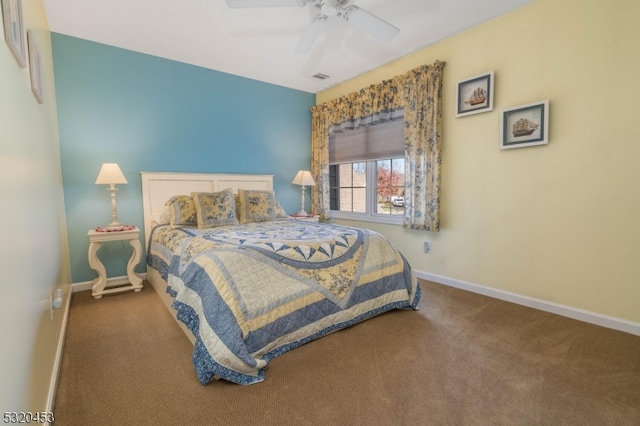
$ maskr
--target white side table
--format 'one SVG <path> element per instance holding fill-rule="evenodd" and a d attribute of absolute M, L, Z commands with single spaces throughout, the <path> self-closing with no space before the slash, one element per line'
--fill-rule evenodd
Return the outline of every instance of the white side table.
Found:
<path fill-rule="evenodd" d="M 88 253 L 88 259 L 90 267 L 98 272 L 98 278 L 93 280 L 92 291 L 92 295 L 95 299 L 99 299 L 105 294 L 115 293 L 130 290 L 137 292 L 142 291 L 142 279 L 135 272 L 135 266 L 139 263 L 141 256 L 141 245 L 139 239 L 140 228 L 136 227 L 134 229 L 125 231 L 103 232 L 96 231 L 95 229 L 89 230 L 87 234 L 90 242 Z M 127 276 L 129 285 L 120 286 L 112 288 L 105 289 L 107 282 L 107 276 L 105 268 L 102 262 L 98 258 L 97 254 L 102 242 L 109 241 L 128 241 L 133 248 L 133 251 L 127 265 Z M 118 282 L 113 285 L 122 284 L 122 282 Z"/>

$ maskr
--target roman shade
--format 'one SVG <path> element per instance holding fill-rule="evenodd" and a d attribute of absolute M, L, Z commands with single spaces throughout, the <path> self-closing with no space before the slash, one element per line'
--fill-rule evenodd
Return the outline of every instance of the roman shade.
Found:
<path fill-rule="evenodd" d="M 330 136 L 329 145 L 329 164 L 348 163 L 352 162 L 378 160 L 404 157 L 404 123 L 402 119 L 390 121 L 373 125 L 362 126 L 358 128 L 335 133 Z"/>

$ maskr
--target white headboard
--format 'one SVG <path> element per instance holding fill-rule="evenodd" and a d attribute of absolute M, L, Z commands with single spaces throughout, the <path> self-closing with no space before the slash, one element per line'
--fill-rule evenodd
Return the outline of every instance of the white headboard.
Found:
<path fill-rule="evenodd" d="M 145 244 L 148 244 L 150 233 L 154 223 L 157 223 L 167 208 L 165 204 L 173 195 L 189 195 L 193 192 L 217 192 L 231 187 L 236 193 L 238 189 L 273 190 L 273 175 L 223 174 L 187 173 L 155 172 L 141 172 Z"/>

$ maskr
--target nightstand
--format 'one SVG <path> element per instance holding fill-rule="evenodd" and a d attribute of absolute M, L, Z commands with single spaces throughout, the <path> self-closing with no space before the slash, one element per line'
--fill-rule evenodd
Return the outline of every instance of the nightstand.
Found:
<path fill-rule="evenodd" d="M 142 279 L 134 272 L 135 266 L 139 263 L 141 256 L 141 245 L 139 239 L 140 229 L 137 227 L 131 230 L 107 232 L 100 232 L 93 229 L 88 231 L 89 242 L 88 259 L 90 267 L 98 272 L 98 278 L 94 279 L 92 283 L 92 295 L 95 299 L 99 299 L 105 294 L 114 293 L 131 290 L 138 292 L 142 290 Z M 127 276 L 129 285 L 124 285 L 106 289 L 107 281 L 107 276 L 105 268 L 103 264 L 99 259 L 97 255 L 98 250 L 101 246 L 102 242 L 108 242 L 111 241 L 128 241 L 133 248 L 133 251 L 127 265 Z M 127 281 L 112 282 L 112 285 L 126 284 Z"/>
<path fill-rule="evenodd" d="M 317 223 L 319 222 L 319 215 L 300 216 L 294 215 L 290 215 L 291 218 L 297 220 L 308 222 L 312 222 Z"/>

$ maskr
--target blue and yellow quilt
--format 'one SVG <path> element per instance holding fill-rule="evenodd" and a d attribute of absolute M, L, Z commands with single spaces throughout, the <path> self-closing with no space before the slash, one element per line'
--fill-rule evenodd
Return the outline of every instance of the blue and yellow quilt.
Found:
<path fill-rule="evenodd" d="M 283 219 L 275 221 L 205 229 L 187 228 L 172 229 L 166 225 L 156 226 L 151 236 L 147 258 L 148 265 L 156 269 L 167 282 L 167 292 L 173 296 L 177 316 L 194 334 L 196 341 L 192 359 L 198 379 L 204 385 L 217 378 L 241 384 L 250 384 L 263 381 L 266 364 L 275 357 L 327 334 L 393 309 L 406 308 L 417 309 L 420 296 L 420 287 L 407 261 L 381 234 L 364 229 Z"/>

